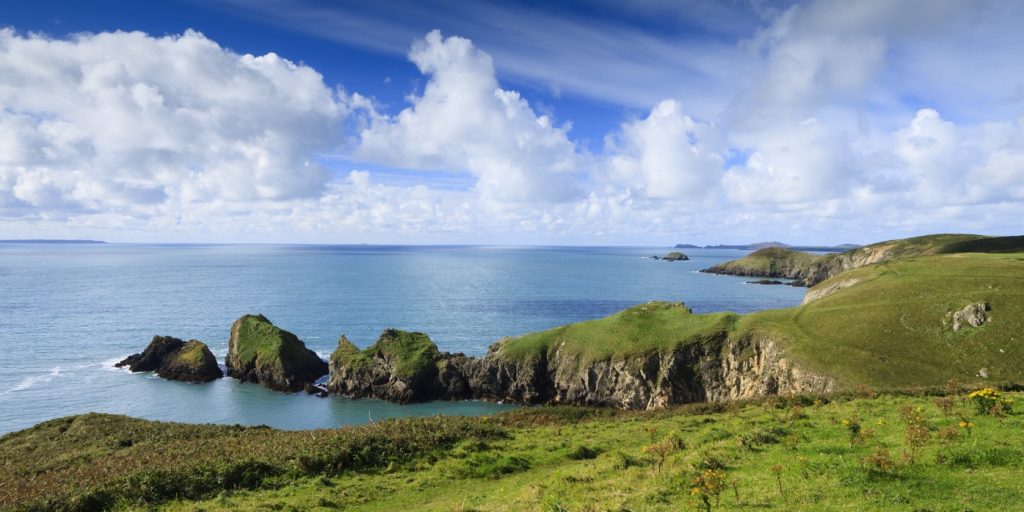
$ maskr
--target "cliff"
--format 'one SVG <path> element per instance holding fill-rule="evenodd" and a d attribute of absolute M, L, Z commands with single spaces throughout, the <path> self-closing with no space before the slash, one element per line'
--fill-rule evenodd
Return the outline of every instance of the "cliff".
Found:
<path fill-rule="evenodd" d="M 576 324 L 517 338 L 504 339 L 493 345 L 485 356 L 477 358 L 439 352 L 426 335 L 387 329 L 376 343 L 362 352 L 343 337 L 331 360 L 330 392 L 356 397 L 369 397 L 405 402 L 441 399 L 480 399 L 531 404 L 543 403 L 606 406 L 628 409 L 655 409 L 681 403 L 728 400 L 784 393 L 832 391 L 834 384 L 830 379 L 804 372 L 787 357 L 771 337 L 746 336 L 730 340 L 728 329 L 735 315 L 693 315 L 683 304 L 655 302 L 638 306 L 604 319 Z M 587 338 L 599 346 L 584 346 L 573 342 L 598 332 L 606 333 L 605 339 Z M 612 346 L 629 347 L 631 352 L 602 351 Z"/>
<path fill-rule="evenodd" d="M 117 367 L 127 366 L 131 372 L 155 371 L 161 378 L 191 382 L 208 382 L 223 376 L 214 356 L 205 343 L 197 340 L 183 341 L 177 338 L 165 336 L 155 336 L 143 352 L 131 355 L 115 365 Z"/>
<path fill-rule="evenodd" d="M 245 382 L 259 383 L 271 389 L 286 392 L 294 392 L 302 390 L 306 384 L 314 382 L 328 372 L 328 365 L 292 333 L 279 328 L 262 315 L 245 315 L 237 320 L 232 326 L 229 342 L 229 351 L 225 362 L 228 369 L 228 375 Z"/>

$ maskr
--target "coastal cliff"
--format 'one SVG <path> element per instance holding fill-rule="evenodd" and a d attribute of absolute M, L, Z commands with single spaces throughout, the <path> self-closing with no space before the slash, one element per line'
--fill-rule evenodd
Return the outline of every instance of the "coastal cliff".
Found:
<path fill-rule="evenodd" d="M 704 401 L 720 401 L 799 392 L 821 393 L 835 388 L 833 380 L 804 371 L 788 359 L 773 338 L 750 335 L 731 340 L 724 320 L 689 336 L 631 354 L 610 354 L 598 357 L 561 342 L 525 352 L 523 346 L 537 342 L 529 337 L 509 338 L 492 345 L 483 358 L 439 352 L 426 335 L 388 329 L 373 346 L 361 351 L 343 337 L 331 361 L 331 373 L 328 388 L 331 393 L 404 402 L 444 399 L 479 399 L 530 404 L 542 403 L 607 406 L 626 409 L 656 409 L 676 404 Z M 682 304 L 652 302 L 606 318 L 566 327 L 588 330 L 587 323 L 604 323 L 597 327 L 628 336 L 632 334 L 616 328 L 632 322 L 658 322 L 664 315 L 693 316 Z M 565 328 L 558 328 L 555 337 L 565 334 Z M 623 345 L 637 340 L 623 339 Z"/>

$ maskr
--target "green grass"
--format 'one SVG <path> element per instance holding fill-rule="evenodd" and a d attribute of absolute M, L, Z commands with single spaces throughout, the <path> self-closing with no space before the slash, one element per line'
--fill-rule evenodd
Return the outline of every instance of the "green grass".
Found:
<path fill-rule="evenodd" d="M 173 356 L 173 362 L 179 365 L 195 368 L 199 368 L 203 366 L 206 361 L 205 353 L 209 349 L 205 344 L 197 340 L 190 340 L 177 352 Z"/>
<path fill-rule="evenodd" d="M 743 316 L 737 330 L 767 332 L 781 337 L 788 355 L 809 369 L 832 376 L 849 385 L 862 383 L 890 387 L 941 383 L 951 378 L 976 382 L 978 371 L 985 367 L 991 380 L 1016 380 L 1024 376 L 1024 254 L 952 254 L 891 261 L 847 272 L 817 285 L 825 288 L 834 282 L 857 279 L 858 284 L 796 308 L 766 311 Z M 989 302 L 992 306 L 990 322 L 979 327 L 953 332 L 947 315 L 973 302 Z"/>
<path fill-rule="evenodd" d="M 394 329 L 388 329 L 383 332 L 375 343 L 364 350 L 360 350 L 344 336 L 339 340 L 339 346 L 331 356 L 332 362 L 340 363 L 355 369 L 367 368 L 378 354 L 390 360 L 394 376 L 404 378 L 420 374 L 434 366 L 440 355 L 436 346 L 425 333 L 411 332 Z"/>
<path fill-rule="evenodd" d="M 505 340 L 501 350 L 505 356 L 519 360 L 533 360 L 543 353 L 549 355 L 557 348 L 561 353 L 575 357 L 583 364 L 592 362 L 657 351 L 666 351 L 683 344 L 710 341 L 723 336 L 737 319 L 737 315 L 732 313 L 720 313 L 695 316 L 683 303 L 652 302 L 631 308 L 602 319 L 577 323 Z"/>
<path fill-rule="evenodd" d="M 1024 500 L 1019 478 L 1024 466 L 1024 415 L 1014 411 L 1005 419 L 977 414 L 960 391 L 945 413 L 931 396 L 896 394 L 783 398 L 731 404 L 694 404 L 653 413 L 564 407 L 529 408 L 485 418 L 421 418 L 348 429 L 288 432 L 270 429 L 160 423 L 107 415 L 88 415 L 56 420 L 0 438 L 0 508 L 25 509 L 33 496 L 57 510 L 71 503 L 89 505 L 74 493 L 107 499 L 121 508 L 157 508 L 169 510 L 329 510 L 378 511 L 405 510 L 698 510 L 699 501 L 691 493 L 691 477 L 707 469 L 723 471 L 726 485 L 714 510 L 1013 510 Z M 908 443 L 904 409 L 919 410 L 928 437 L 917 451 Z M 652 445 L 670 446 L 660 472 Z M 845 421 L 859 423 L 863 435 L 853 443 Z M 885 449 L 890 457 L 879 469 L 870 458 Z M 958 432 L 954 439 L 942 440 L 942 429 Z M 774 465 L 783 484 L 780 495 Z M 1024 395 L 1007 393 L 1019 403 Z M 960 429 L 963 420 L 974 426 Z"/>

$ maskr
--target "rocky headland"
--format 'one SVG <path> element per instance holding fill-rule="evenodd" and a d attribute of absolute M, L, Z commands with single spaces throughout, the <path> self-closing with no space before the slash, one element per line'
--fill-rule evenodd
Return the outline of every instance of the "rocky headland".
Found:
<path fill-rule="evenodd" d="M 229 342 L 229 350 L 225 363 L 228 369 L 228 375 L 244 382 L 258 383 L 274 390 L 286 392 L 298 392 L 328 373 L 328 365 L 292 333 L 279 328 L 262 315 L 245 315 L 232 324 Z"/>
<path fill-rule="evenodd" d="M 328 391 L 354 397 L 371 397 L 404 403 L 434 400 L 478 399 L 529 404 L 599 405 L 628 409 L 651 409 L 698 401 L 718 401 L 782 393 L 827 392 L 835 386 L 830 379 L 803 371 L 786 358 L 772 338 L 753 336 L 731 340 L 723 324 L 685 339 L 633 353 L 594 357 L 564 343 L 526 349 L 522 345 L 534 343 L 528 338 L 507 338 L 491 346 L 486 356 L 476 357 L 441 352 L 426 334 L 387 329 L 375 344 L 361 351 L 344 336 L 332 357 Z M 657 321 L 661 315 L 691 315 L 681 303 L 648 303 L 605 319 L 571 325 L 561 329 L 591 329 L 583 324 L 604 323 L 596 327 L 613 330 L 638 322 Z M 620 344 L 625 347 L 636 340 L 623 339 Z"/>
<path fill-rule="evenodd" d="M 177 338 L 166 336 L 155 336 L 143 352 L 131 355 L 115 365 L 117 367 L 127 366 L 130 371 L 135 372 L 155 371 L 161 378 L 190 382 L 208 382 L 222 377 L 223 373 L 217 363 L 216 359 L 205 343 L 197 340 L 184 341 Z"/>

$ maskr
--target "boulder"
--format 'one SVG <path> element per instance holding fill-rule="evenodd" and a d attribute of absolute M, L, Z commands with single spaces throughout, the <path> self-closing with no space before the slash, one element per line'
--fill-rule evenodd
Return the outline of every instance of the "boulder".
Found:
<path fill-rule="evenodd" d="M 978 327 L 982 325 L 988 320 L 988 316 L 987 312 L 991 310 L 990 304 L 983 302 L 969 304 L 962 309 L 952 314 L 953 330 L 958 331 L 967 326 Z"/>
<path fill-rule="evenodd" d="M 197 340 L 183 341 L 177 338 L 166 336 L 155 336 L 142 353 L 131 355 L 114 366 L 119 367 L 127 366 L 131 372 L 155 371 L 161 378 L 191 382 L 208 382 L 224 376 L 214 356 L 205 343 Z"/>
<path fill-rule="evenodd" d="M 286 392 L 302 391 L 306 384 L 312 383 L 328 372 L 328 365 L 293 334 L 277 327 L 263 315 L 245 315 L 232 324 L 229 342 L 229 351 L 225 362 L 228 369 L 228 375 L 241 381 L 261 384 L 271 389 Z"/>

